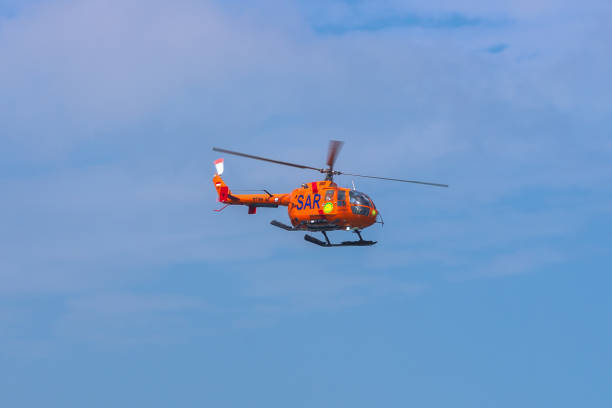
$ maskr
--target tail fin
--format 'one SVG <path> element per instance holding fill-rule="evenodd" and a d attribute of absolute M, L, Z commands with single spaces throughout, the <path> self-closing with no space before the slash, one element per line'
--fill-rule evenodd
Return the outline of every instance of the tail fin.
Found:
<path fill-rule="evenodd" d="M 224 167 L 224 160 L 221 158 L 214 161 L 214 162 L 217 173 L 219 176 L 223 173 Z"/>
<path fill-rule="evenodd" d="M 217 172 L 213 178 L 213 182 L 217 191 L 218 195 L 218 202 L 224 202 L 228 201 L 228 198 L 231 194 L 231 192 L 221 177 L 224 169 L 223 166 L 223 159 L 219 159 L 214 162 Z"/>

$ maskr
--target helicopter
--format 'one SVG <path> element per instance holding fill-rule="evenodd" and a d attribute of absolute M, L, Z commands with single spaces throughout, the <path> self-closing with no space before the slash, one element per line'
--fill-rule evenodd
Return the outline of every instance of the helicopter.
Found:
<path fill-rule="evenodd" d="M 219 202 L 226 205 L 215 211 L 220 212 L 230 205 L 248 205 L 248 214 L 255 214 L 258 207 L 267 207 L 276 208 L 280 206 L 287 206 L 291 226 L 276 220 L 271 221 L 271 225 L 289 231 L 321 232 L 326 240 L 324 241 L 305 233 L 304 240 L 323 247 L 356 246 L 373 246 L 377 241 L 363 240 L 361 231 L 377 222 L 383 224 L 382 216 L 369 196 L 354 189 L 339 187 L 333 180 L 334 175 L 342 175 L 443 187 L 449 187 L 446 184 L 354 174 L 335 170 L 334 164 L 343 145 L 342 141 L 330 140 L 327 158 L 327 168 L 319 168 L 242 153 L 221 148 L 213 147 L 212 151 L 303 169 L 315 170 L 325 175 L 325 179 L 303 184 L 290 193 L 273 194 L 266 190 L 258 190 L 262 194 L 237 194 L 229 189 L 221 176 L 224 170 L 224 159 L 215 160 L 216 173 L 213 178 Z M 344 241 L 340 243 L 332 243 L 326 232 L 334 230 L 352 231 L 360 239 L 353 241 Z"/>

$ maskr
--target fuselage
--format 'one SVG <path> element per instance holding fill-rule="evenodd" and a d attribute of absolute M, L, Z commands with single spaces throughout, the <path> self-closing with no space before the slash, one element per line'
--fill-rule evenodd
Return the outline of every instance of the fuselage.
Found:
<path fill-rule="evenodd" d="M 375 223 L 377 215 L 377 211 L 371 199 L 365 194 L 349 189 L 338 187 L 335 183 L 326 180 L 304 184 L 299 188 L 294 190 L 290 193 L 288 209 L 288 214 L 294 228 L 300 228 L 308 230 L 325 230 L 348 229 L 356 228 L 363 229 Z"/>
<path fill-rule="evenodd" d="M 219 195 L 219 201 L 226 204 L 239 205 L 245 205 L 249 207 L 249 213 L 254 215 L 257 207 L 270 207 L 287 206 L 289 217 L 293 228 L 315 231 L 323 231 L 347 229 L 362 229 L 368 227 L 376 222 L 378 212 L 373 202 L 366 194 L 345 188 L 338 187 L 333 181 L 326 180 L 307 183 L 287 194 L 233 194 L 218 174 L 214 176 L 213 181 Z"/>

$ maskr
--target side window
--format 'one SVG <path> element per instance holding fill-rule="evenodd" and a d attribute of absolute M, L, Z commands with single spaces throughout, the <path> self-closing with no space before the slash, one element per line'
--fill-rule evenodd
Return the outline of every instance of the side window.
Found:
<path fill-rule="evenodd" d="M 346 204 L 346 191 L 344 190 L 338 190 L 337 197 L 337 205 L 340 207 L 344 207 Z"/>
<path fill-rule="evenodd" d="M 323 201 L 332 201 L 333 199 L 334 194 L 334 190 L 327 190 L 325 194 L 325 200 Z"/>

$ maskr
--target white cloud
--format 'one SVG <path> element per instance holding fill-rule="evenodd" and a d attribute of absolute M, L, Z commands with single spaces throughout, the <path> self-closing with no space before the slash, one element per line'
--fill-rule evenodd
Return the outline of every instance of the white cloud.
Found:
<path fill-rule="evenodd" d="M 567 257 L 557 251 L 546 248 L 534 248 L 521 250 L 511 253 L 498 255 L 474 272 L 468 272 L 464 274 L 455 275 L 450 279 L 457 280 L 486 277 L 491 278 L 522 274 L 532 272 L 542 269 L 549 268 L 554 265 L 559 264 L 566 260 Z"/>

